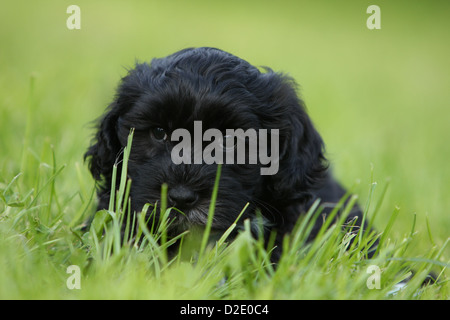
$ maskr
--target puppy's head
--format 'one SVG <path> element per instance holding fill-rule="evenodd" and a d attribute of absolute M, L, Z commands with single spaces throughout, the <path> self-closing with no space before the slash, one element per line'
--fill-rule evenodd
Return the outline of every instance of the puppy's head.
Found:
<path fill-rule="evenodd" d="M 122 149 L 126 144 L 128 134 L 131 128 L 135 129 L 128 169 L 128 174 L 132 181 L 131 190 L 132 211 L 140 211 L 145 203 L 154 203 L 160 200 L 161 185 L 165 182 L 168 186 L 168 203 L 185 213 L 176 215 L 173 225 L 177 231 L 197 225 L 205 225 L 218 163 L 205 163 L 204 159 L 197 161 L 199 145 L 192 146 L 192 161 L 177 163 L 173 160 L 174 150 L 181 139 L 173 139 L 176 131 L 182 130 L 198 140 L 198 126 L 201 122 L 201 135 L 210 128 L 222 133 L 220 142 L 223 146 L 224 156 L 213 223 L 213 229 L 224 230 L 231 225 L 246 204 L 251 203 L 244 216 L 252 219 L 258 209 L 269 223 L 276 224 L 285 220 L 283 207 L 305 203 L 325 171 L 322 141 L 306 113 L 302 102 L 297 96 L 295 82 L 290 78 L 267 68 L 261 71 L 234 55 L 212 48 L 186 49 L 164 58 L 152 60 L 151 64 L 139 64 L 122 79 L 115 98 L 101 120 L 93 143 L 84 156 L 89 159 L 89 168 L 94 178 L 99 181 L 99 209 L 107 207 L 114 163 L 120 163 Z M 261 175 L 262 163 L 249 161 L 252 150 L 246 141 L 245 161 L 224 161 L 231 147 L 225 141 L 230 138 L 226 133 L 231 129 L 255 130 L 257 139 L 264 133 L 277 130 L 277 140 L 267 142 L 269 150 L 271 144 L 278 143 L 277 172 L 269 175 Z M 199 150 L 205 150 L 209 143 L 203 135 Z M 183 156 L 189 158 L 185 149 Z M 254 151 L 262 149 L 260 144 Z M 234 141 L 231 149 L 236 148 Z M 214 154 L 222 150 L 215 149 Z"/>

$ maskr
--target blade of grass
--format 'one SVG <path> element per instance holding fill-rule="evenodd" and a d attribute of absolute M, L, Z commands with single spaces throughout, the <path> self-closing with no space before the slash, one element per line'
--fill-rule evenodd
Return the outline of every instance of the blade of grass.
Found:
<path fill-rule="evenodd" d="M 214 185 L 208 214 L 208 218 L 207 222 L 203 236 L 199 253 L 199 257 L 203 257 L 202 256 L 206 248 L 210 233 L 212 225 L 215 208 L 215 204 L 216 202 L 219 185 L 219 182 L 221 174 L 221 165 L 220 163 L 217 167 L 217 171 Z"/>
<path fill-rule="evenodd" d="M 386 240 L 389 235 L 390 231 L 391 230 L 393 225 L 399 214 L 400 210 L 400 209 L 397 205 L 394 209 L 393 213 L 392 213 L 388 222 L 384 230 L 381 235 L 377 249 L 375 253 L 375 255 L 377 255 L 384 244 Z"/>
<path fill-rule="evenodd" d="M 161 189 L 161 204 L 159 224 L 158 230 L 161 236 L 161 245 L 164 249 L 162 251 L 162 257 L 161 255 L 163 267 L 167 265 L 168 261 L 168 254 L 166 249 L 167 235 L 167 227 L 168 227 L 167 223 L 169 219 L 170 209 L 167 209 L 167 201 L 168 185 L 165 183 L 163 183 Z"/>
<path fill-rule="evenodd" d="M 122 168 L 120 182 L 118 195 L 117 197 L 116 210 L 122 210 L 122 202 L 124 201 L 124 197 L 127 181 L 128 162 L 131 151 L 134 132 L 134 128 L 131 128 L 128 136 L 127 145 L 124 149 L 123 151 Z"/>
<path fill-rule="evenodd" d="M 234 222 L 223 234 L 219 239 L 217 242 L 217 246 L 219 247 L 223 245 L 224 244 L 226 240 L 236 227 L 238 222 L 243 214 L 245 212 L 249 205 L 249 203 L 247 203 L 241 211 L 240 213 Z"/>

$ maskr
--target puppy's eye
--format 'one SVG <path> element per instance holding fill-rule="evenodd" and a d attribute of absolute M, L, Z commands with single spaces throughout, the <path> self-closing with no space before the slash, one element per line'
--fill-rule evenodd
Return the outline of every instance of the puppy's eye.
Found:
<path fill-rule="evenodd" d="M 166 133 L 163 128 L 158 127 L 156 127 L 152 129 L 151 132 L 153 136 L 156 140 L 167 140 L 168 137 Z"/>

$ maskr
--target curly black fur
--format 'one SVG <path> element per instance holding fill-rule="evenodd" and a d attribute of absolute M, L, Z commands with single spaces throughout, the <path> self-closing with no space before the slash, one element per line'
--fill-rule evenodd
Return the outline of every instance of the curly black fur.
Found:
<path fill-rule="evenodd" d="M 141 62 L 123 78 L 118 88 L 116 97 L 101 120 L 93 143 L 85 155 L 89 162 L 89 168 L 94 178 L 99 181 L 98 195 L 99 199 L 98 210 L 108 206 L 113 164 L 120 163 L 121 152 L 126 143 L 130 128 L 135 128 L 133 143 L 127 175 L 132 179 L 131 200 L 132 211 L 140 211 L 145 203 L 154 203 L 160 200 L 161 184 L 168 184 L 169 205 L 178 207 L 186 215 L 178 215 L 172 226 L 172 231 L 177 232 L 195 225 L 204 225 L 206 221 L 217 165 L 195 164 L 175 164 L 171 161 L 170 152 L 174 144 L 170 139 L 162 139 L 155 130 L 168 136 L 177 128 L 184 128 L 192 131 L 194 120 L 202 120 L 204 130 L 211 128 L 223 130 L 231 128 L 279 129 L 280 154 L 279 171 L 273 175 L 260 175 L 260 165 L 223 164 L 213 224 L 213 230 L 225 230 L 232 224 L 247 202 L 251 204 L 242 219 L 254 219 L 258 209 L 265 220 L 265 235 L 273 230 L 278 233 L 277 243 L 280 248 L 283 234 L 289 233 L 300 215 L 305 212 L 315 199 L 321 198 L 322 202 L 336 204 L 346 191 L 331 177 L 324 154 L 324 144 L 306 112 L 303 101 L 298 97 L 296 82 L 287 75 L 275 72 L 268 68 L 260 70 L 232 54 L 213 48 L 190 48 L 175 53 L 165 58 L 153 59 L 150 64 Z M 349 218 L 358 217 L 361 222 L 361 212 L 356 206 Z M 331 208 L 325 205 L 323 213 L 331 212 Z"/>

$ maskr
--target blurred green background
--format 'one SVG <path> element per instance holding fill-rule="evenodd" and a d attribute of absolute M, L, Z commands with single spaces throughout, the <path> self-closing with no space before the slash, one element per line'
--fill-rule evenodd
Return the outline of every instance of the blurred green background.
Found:
<path fill-rule="evenodd" d="M 416 250 L 426 251 L 433 242 L 428 239 L 426 224 L 427 216 L 434 241 L 441 245 L 450 234 L 450 173 L 449 169 L 450 77 L 450 2 L 446 1 L 210 1 L 42 1 L 6 0 L 0 6 L 0 178 L 3 183 L 10 181 L 23 167 L 23 151 L 37 156 L 46 145 L 52 145 L 57 162 L 68 164 L 56 186 L 70 196 L 80 188 L 75 181 L 77 162 L 82 168 L 82 176 L 87 186 L 93 183 L 83 163 L 82 156 L 93 134 L 90 122 L 99 116 L 111 100 L 118 81 L 137 60 L 148 61 L 152 58 L 164 56 L 186 47 L 199 46 L 214 46 L 230 52 L 256 65 L 288 73 L 297 80 L 311 116 L 326 142 L 329 159 L 338 178 L 348 187 L 360 180 L 355 190 L 363 205 L 370 188 L 372 165 L 378 194 L 389 179 L 390 186 L 374 225 L 382 228 L 396 205 L 402 209 L 394 230 L 399 237 L 410 231 L 413 215 L 417 214 L 417 228 L 420 234 Z M 366 27 L 367 7 L 376 3 L 381 9 L 381 30 L 370 30 Z M 69 30 L 66 26 L 67 6 L 77 4 L 81 10 L 81 30 Z M 68 216 L 76 211 L 76 198 L 67 210 Z M 24 172 L 23 180 L 32 179 L 33 171 Z"/>

